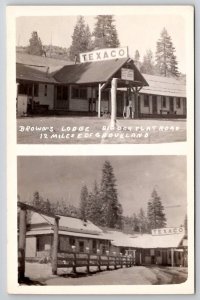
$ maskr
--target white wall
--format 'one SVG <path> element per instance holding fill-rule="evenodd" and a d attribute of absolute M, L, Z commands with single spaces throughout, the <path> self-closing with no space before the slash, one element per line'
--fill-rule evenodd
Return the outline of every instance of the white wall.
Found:
<path fill-rule="evenodd" d="M 69 104 L 69 110 L 72 111 L 88 111 L 89 109 L 89 104 L 88 99 L 70 99 Z"/>
<path fill-rule="evenodd" d="M 26 245 L 25 256 L 28 257 L 36 257 L 36 237 L 27 237 L 26 240 Z"/>

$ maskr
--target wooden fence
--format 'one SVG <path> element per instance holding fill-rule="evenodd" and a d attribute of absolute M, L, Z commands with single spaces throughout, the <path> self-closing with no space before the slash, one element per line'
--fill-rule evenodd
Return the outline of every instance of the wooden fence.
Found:
<path fill-rule="evenodd" d="M 106 267 L 108 271 L 111 267 L 114 269 L 126 267 L 130 267 L 134 265 L 134 258 L 131 256 L 105 255 L 93 254 L 85 253 L 63 252 L 59 252 L 57 258 L 57 268 L 73 268 L 73 271 L 76 272 L 76 268 L 79 267 L 86 267 L 89 274 L 90 270 L 90 267 L 98 267 L 98 270 L 101 271 L 101 267 Z"/>

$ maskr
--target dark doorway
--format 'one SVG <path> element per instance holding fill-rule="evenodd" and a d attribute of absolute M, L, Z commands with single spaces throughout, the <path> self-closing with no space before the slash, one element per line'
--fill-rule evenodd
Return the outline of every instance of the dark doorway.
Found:
<path fill-rule="evenodd" d="M 56 109 L 63 109 L 68 110 L 69 106 L 69 90 L 68 86 L 62 85 L 58 85 L 56 91 L 56 99 L 55 104 L 56 102 Z"/>
<path fill-rule="evenodd" d="M 170 97 L 170 113 L 173 113 L 174 111 L 174 98 L 172 97 Z"/>
<path fill-rule="evenodd" d="M 157 96 L 152 96 L 152 112 L 153 114 L 157 114 Z"/>

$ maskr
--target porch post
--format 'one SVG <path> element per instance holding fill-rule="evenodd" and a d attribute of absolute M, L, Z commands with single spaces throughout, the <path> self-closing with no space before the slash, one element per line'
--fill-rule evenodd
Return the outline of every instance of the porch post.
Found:
<path fill-rule="evenodd" d="M 138 106 L 138 91 L 136 87 L 135 94 L 135 118 L 138 118 L 139 117 Z"/>
<path fill-rule="evenodd" d="M 174 250 L 175 249 L 171 248 L 171 265 L 173 268 L 174 264 Z"/>
<path fill-rule="evenodd" d="M 32 85 L 32 95 L 31 108 L 33 111 L 34 105 L 34 82 Z"/>
<path fill-rule="evenodd" d="M 19 218 L 19 233 L 18 252 L 18 280 L 19 282 L 23 280 L 25 276 L 25 257 L 26 239 L 26 209 L 22 207 L 20 207 Z"/>
<path fill-rule="evenodd" d="M 59 227 L 59 219 L 61 219 L 57 216 L 56 215 L 54 222 L 54 233 L 53 238 L 52 255 L 52 274 L 55 275 L 57 274 L 57 254 L 58 250 L 59 234 L 58 235 Z"/>
<path fill-rule="evenodd" d="M 117 78 L 113 78 L 111 84 L 111 120 L 110 125 L 111 127 L 115 127 L 116 123 L 116 116 L 117 100 L 116 94 L 117 92 Z"/>
<path fill-rule="evenodd" d="M 99 84 L 98 88 L 99 92 L 98 97 L 98 118 L 102 117 L 101 116 L 101 84 Z"/>

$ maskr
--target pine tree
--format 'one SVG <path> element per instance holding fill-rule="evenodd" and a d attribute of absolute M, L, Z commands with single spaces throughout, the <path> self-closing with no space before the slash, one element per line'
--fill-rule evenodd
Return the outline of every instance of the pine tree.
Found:
<path fill-rule="evenodd" d="M 97 21 L 96 22 L 93 34 L 94 38 L 94 45 L 95 49 L 108 48 L 115 48 L 119 47 L 120 43 L 119 42 L 118 35 L 116 27 L 114 23 L 114 19 L 112 15 L 98 15 L 96 18 Z"/>
<path fill-rule="evenodd" d="M 79 16 L 77 20 L 77 22 L 74 28 L 74 31 L 72 37 L 72 43 L 69 50 L 69 56 L 72 61 L 74 61 L 75 57 L 77 58 L 77 61 L 79 61 L 79 54 L 82 52 L 86 52 L 92 50 L 92 44 L 91 33 L 88 25 L 86 25 L 85 21 L 83 16 Z"/>
<path fill-rule="evenodd" d="M 143 209 L 141 208 L 138 215 L 139 225 L 140 232 L 143 233 L 147 232 L 148 230 L 147 218 Z"/>
<path fill-rule="evenodd" d="M 93 192 L 89 193 L 87 207 L 87 218 L 95 224 L 98 225 L 102 225 L 101 222 L 101 203 L 100 194 L 96 181 L 95 181 L 94 185 Z"/>
<path fill-rule="evenodd" d="M 147 50 L 145 55 L 144 55 L 142 64 L 141 65 L 141 69 L 140 69 L 142 73 L 149 74 L 154 74 L 154 66 L 153 57 L 153 53 L 150 49 L 148 50 Z"/>
<path fill-rule="evenodd" d="M 151 198 L 148 203 L 147 210 L 147 216 L 148 220 L 149 230 L 153 229 L 162 228 L 166 226 L 166 219 L 164 211 L 164 207 L 162 204 L 161 199 L 158 195 L 156 190 L 154 189 L 152 193 Z"/>
<path fill-rule="evenodd" d="M 140 232 L 140 223 L 137 215 L 134 213 L 132 219 L 132 228 L 134 232 Z"/>
<path fill-rule="evenodd" d="M 102 171 L 102 176 L 100 192 L 101 208 L 101 221 L 102 225 L 112 228 L 121 228 L 122 226 L 122 207 L 118 200 L 118 195 L 117 190 L 116 179 L 113 171 L 113 167 L 111 165 L 109 161 L 105 161 Z"/>
<path fill-rule="evenodd" d="M 29 38 L 29 42 L 28 53 L 34 55 L 41 56 L 43 53 L 43 48 L 41 40 L 38 35 L 37 31 L 33 31 L 30 40 Z"/>
<path fill-rule="evenodd" d="M 178 63 L 174 54 L 175 52 L 175 48 L 173 45 L 171 38 L 168 33 L 166 29 L 164 28 L 161 33 L 161 38 L 158 40 L 156 50 L 156 67 L 159 74 L 165 76 L 177 76 L 179 75 L 178 68 Z"/>
<path fill-rule="evenodd" d="M 86 185 L 83 185 L 82 190 L 81 188 L 80 203 L 80 216 L 83 220 L 87 219 L 87 211 L 88 207 L 87 209 L 88 201 L 88 190 Z"/>

